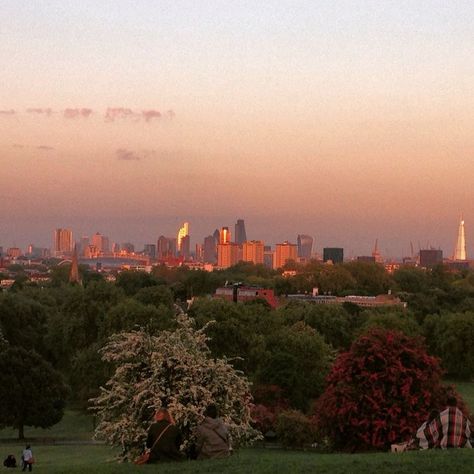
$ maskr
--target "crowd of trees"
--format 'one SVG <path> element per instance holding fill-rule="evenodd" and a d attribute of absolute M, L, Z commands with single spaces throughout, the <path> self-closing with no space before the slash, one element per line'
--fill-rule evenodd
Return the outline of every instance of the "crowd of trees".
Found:
<path fill-rule="evenodd" d="M 353 262 L 337 265 L 325 265 L 315 262 L 302 267 L 290 262 L 287 269 L 297 269 L 296 276 L 288 277 L 262 266 L 244 263 L 223 271 L 212 272 L 157 266 L 151 273 L 128 271 L 119 273 L 115 282 L 105 281 L 102 275 L 81 267 L 83 285 L 67 284 L 68 266 L 53 267 L 50 285 L 39 287 L 19 278 L 11 290 L 0 295 L 0 320 L 2 364 L 15 361 L 16 388 L 2 392 L 2 399 L 15 401 L 15 391 L 35 388 L 41 378 L 55 389 L 43 395 L 51 408 L 40 410 L 44 418 L 29 417 L 12 409 L 0 414 L 0 425 L 16 426 L 22 432 L 23 426 L 50 426 L 60 418 L 65 401 L 85 409 L 89 404 L 89 399 L 98 396 L 100 387 L 113 375 L 113 368 L 101 358 L 100 351 L 116 333 L 141 329 L 156 338 L 165 331 L 175 331 L 177 327 L 176 312 L 185 311 L 194 321 L 196 331 L 203 328 L 209 338 L 208 345 L 212 358 L 225 358 L 250 381 L 261 426 L 276 413 L 289 409 L 310 414 L 314 401 L 324 392 L 327 376 L 337 355 L 348 350 L 355 341 L 375 327 L 400 332 L 411 337 L 424 336 L 430 355 L 439 357 L 446 377 L 471 380 L 474 376 L 474 273 L 470 271 L 453 272 L 442 265 L 428 271 L 416 268 L 402 268 L 389 275 L 381 265 L 362 262 Z M 324 306 L 298 301 L 287 301 L 274 310 L 263 300 L 237 304 L 209 297 L 227 281 L 273 288 L 277 295 L 311 292 L 316 286 L 320 293 L 374 295 L 391 291 L 409 304 L 407 309 L 382 308 L 362 309 L 353 304 Z M 9 386 L 6 377 L 13 377 L 11 371 L 0 369 L 0 387 Z M 27 361 L 22 351 L 27 351 L 33 359 Z"/>

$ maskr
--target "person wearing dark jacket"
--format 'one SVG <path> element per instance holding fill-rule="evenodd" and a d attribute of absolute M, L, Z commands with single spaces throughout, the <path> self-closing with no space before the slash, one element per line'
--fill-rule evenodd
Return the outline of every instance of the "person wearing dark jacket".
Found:
<path fill-rule="evenodd" d="M 182 442 L 182 438 L 179 430 L 174 423 L 174 421 L 167 409 L 160 409 L 155 415 L 154 422 L 149 429 L 146 442 L 146 446 L 150 451 L 150 455 L 148 463 L 153 463 L 159 461 L 178 461 L 184 458 L 179 449 Z"/>
<path fill-rule="evenodd" d="M 218 418 L 218 413 L 215 405 L 209 405 L 204 414 L 205 418 L 203 422 L 198 426 L 196 431 L 197 439 L 196 445 L 197 459 L 226 458 L 230 453 L 230 439 L 227 427 L 225 425 L 222 420 Z"/>

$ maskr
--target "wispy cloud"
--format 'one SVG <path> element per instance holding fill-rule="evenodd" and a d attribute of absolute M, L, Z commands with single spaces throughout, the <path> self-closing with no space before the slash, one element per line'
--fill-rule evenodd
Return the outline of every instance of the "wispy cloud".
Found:
<path fill-rule="evenodd" d="M 63 113 L 64 118 L 69 119 L 73 119 L 81 117 L 83 118 L 87 118 L 91 116 L 93 112 L 93 110 L 89 108 L 66 108 Z"/>
<path fill-rule="evenodd" d="M 24 148 L 24 145 L 15 143 L 11 146 L 14 148 L 20 149 Z"/>
<path fill-rule="evenodd" d="M 0 115 L 5 116 L 11 116 L 16 114 L 16 111 L 13 109 L 10 109 L 6 110 L 0 110 Z"/>
<path fill-rule="evenodd" d="M 40 145 L 36 147 L 39 150 L 46 151 L 50 151 L 54 150 L 54 147 L 53 147 L 46 145 Z"/>
<path fill-rule="evenodd" d="M 28 113 L 35 114 L 50 116 L 53 112 L 51 108 L 28 108 L 27 111 Z"/>
<path fill-rule="evenodd" d="M 105 115 L 105 120 L 111 122 L 115 121 L 117 119 L 123 119 L 136 117 L 136 114 L 131 108 L 116 107 L 114 108 L 107 108 Z"/>
<path fill-rule="evenodd" d="M 142 117 L 144 118 L 146 122 L 149 122 L 154 119 L 161 118 L 162 116 L 161 112 L 157 110 L 151 109 L 149 110 L 143 110 L 142 113 Z"/>
<path fill-rule="evenodd" d="M 124 148 L 120 148 L 116 150 L 116 156 L 118 160 L 129 161 L 137 161 L 141 159 L 139 155 L 132 151 Z"/>

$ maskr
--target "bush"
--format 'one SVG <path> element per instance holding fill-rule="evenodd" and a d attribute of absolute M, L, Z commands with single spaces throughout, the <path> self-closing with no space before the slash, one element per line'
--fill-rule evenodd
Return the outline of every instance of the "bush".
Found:
<path fill-rule="evenodd" d="M 310 418 L 306 416 L 301 412 L 297 410 L 290 410 L 286 411 L 283 411 L 278 417 L 276 428 L 277 437 L 282 446 L 292 448 L 300 448 L 313 444 L 315 439 L 315 432 L 313 424 Z"/>
<path fill-rule="evenodd" d="M 204 329 L 197 331 L 193 328 L 193 320 L 183 314 L 177 317 L 178 328 L 174 332 L 164 331 L 155 336 L 141 330 L 113 335 L 102 351 L 103 359 L 114 366 L 115 372 L 94 402 L 94 409 L 99 417 L 95 436 L 121 448 L 123 459 L 133 459 L 141 451 L 154 411 L 166 405 L 172 414 L 184 438 L 183 452 L 194 442 L 194 429 L 203 419 L 203 414 L 207 406 L 212 403 L 217 405 L 222 419 L 228 425 L 235 445 L 259 438 L 258 433 L 250 425 L 250 410 L 251 398 L 248 381 L 224 359 L 214 359 L 210 354 Z"/>
<path fill-rule="evenodd" d="M 446 394 L 441 383 L 442 370 L 437 359 L 428 355 L 420 339 L 409 337 L 400 332 L 383 330 L 379 328 L 375 328 L 354 342 L 349 351 L 339 355 L 327 379 L 327 388 L 315 405 L 315 420 L 319 435 L 328 437 L 336 448 L 348 450 L 387 449 L 391 443 L 409 439 L 433 408 L 442 409 Z"/>

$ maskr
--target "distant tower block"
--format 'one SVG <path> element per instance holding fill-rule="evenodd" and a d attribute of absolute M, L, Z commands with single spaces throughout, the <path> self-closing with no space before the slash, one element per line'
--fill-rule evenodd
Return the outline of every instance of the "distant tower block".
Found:
<path fill-rule="evenodd" d="M 454 256 L 454 260 L 466 260 L 467 258 L 466 247 L 465 235 L 464 222 L 462 215 L 459 226 L 457 241 Z"/>
<path fill-rule="evenodd" d="M 244 220 L 242 219 L 238 219 L 235 225 L 235 243 L 236 243 L 240 245 L 247 241 L 247 239 Z"/>

